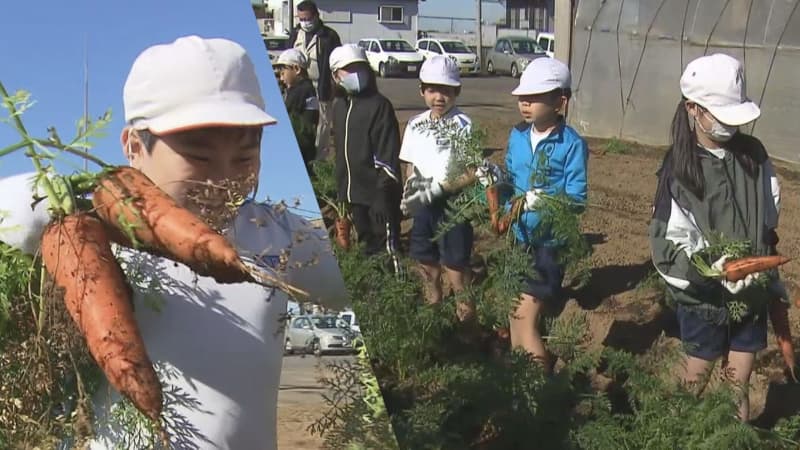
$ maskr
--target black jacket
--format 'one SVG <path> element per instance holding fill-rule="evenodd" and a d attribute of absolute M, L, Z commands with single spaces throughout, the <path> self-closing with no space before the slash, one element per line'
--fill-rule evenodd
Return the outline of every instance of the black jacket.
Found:
<path fill-rule="evenodd" d="M 319 74 L 318 89 L 317 88 L 319 101 L 329 101 L 333 99 L 332 78 L 329 61 L 329 57 L 333 49 L 342 45 L 339 35 L 332 28 L 327 27 L 321 20 L 316 30 L 311 33 L 306 33 L 306 43 L 316 33 L 318 41 L 317 48 L 317 57 Z M 299 24 L 291 30 L 289 38 L 289 46 L 294 47 L 299 32 L 305 32 L 301 30 Z"/>
<path fill-rule="evenodd" d="M 319 108 L 315 90 L 312 81 L 306 78 L 300 81 L 297 85 L 287 88 L 284 102 L 294 130 L 301 151 L 306 162 L 314 159 L 316 152 L 316 146 L 315 142 L 316 134 L 316 129 L 319 118 Z"/>
<path fill-rule="evenodd" d="M 393 106 L 389 100 L 373 88 L 355 96 L 343 98 L 337 98 L 333 105 L 333 129 L 335 138 L 336 158 L 336 172 L 339 200 L 355 204 L 374 205 L 378 195 L 396 197 L 401 193 L 399 156 L 400 148 L 399 126 Z"/>

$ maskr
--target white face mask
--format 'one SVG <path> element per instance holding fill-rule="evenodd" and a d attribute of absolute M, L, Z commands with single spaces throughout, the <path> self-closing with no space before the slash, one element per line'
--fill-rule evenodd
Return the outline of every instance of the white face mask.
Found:
<path fill-rule="evenodd" d="M 366 86 L 367 80 L 367 76 L 360 70 L 353 73 L 349 73 L 340 79 L 338 84 L 349 93 L 353 94 L 361 92 Z"/>
<path fill-rule="evenodd" d="M 315 21 L 313 20 L 306 20 L 308 21 L 301 20 L 299 23 L 302 30 L 307 32 L 312 30 L 313 29 L 315 25 Z"/>
<path fill-rule="evenodd" d="M 703 126 L 700 120 L 695 120 L 699 129 L 708 135 L 710 139 L 716 142 L 723 143 L 728 141 L 735 135 L 738 130 L 738 127 L 730 126 L 722 124 L 704 111 L 702 114 L 706 115 L 706 117 L 711 123 L 710 130 L 706 130 Z"/>

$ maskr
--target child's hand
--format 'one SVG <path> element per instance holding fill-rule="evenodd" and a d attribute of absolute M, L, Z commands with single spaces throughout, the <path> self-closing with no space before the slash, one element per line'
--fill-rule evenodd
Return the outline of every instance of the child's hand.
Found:
<path fill-rule="evenodd" d="M 525 196 L 525 200 L 524 211 L 534 211 L 537 207 L 537 205 L 544 191 L 543 189 L 532 189 L 534 190 L 527 191 Z"/>
<path fill-rule="evenodd" d="M 736 294 L 748 287 L 760 276 L 760 273 L 753 273 L 746 276 L 744 279 L 734 282 L 729 281 L 723 277 L 719 282 L 732 294 Z M 730 259 L 730 255 L 724 255 L 711 265 L 711 268 L 721 273 L 724 273 L 724 265 L 727 260 Z"/>
<path fill-rule="evenodd" d="M 478 180 L 483 187 L 486 188 L 500 181 L 502 174 L 498 166 L 489 162 L 488 160 L 484 160 L 483 164 L 477 168 L 475 174 Z"/>

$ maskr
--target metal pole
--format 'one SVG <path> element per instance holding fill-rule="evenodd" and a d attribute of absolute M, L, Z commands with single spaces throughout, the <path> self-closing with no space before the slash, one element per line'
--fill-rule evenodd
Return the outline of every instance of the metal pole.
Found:
<path fill-rule="evenodd" d="M 295 13 L 294 8 L 294 0 L 288 0 L 288 28 L 290 32 L 295 27 L 294 20 Z"/>
<path fill-rule="evenodd" d="M 477 48 L 476 50 L 478 58 L 479 66 L 479 72 L 483 72 L 483 63 L 482 52 L 483 44 L 482 21 L 482 0 L 477 0 Z"/>

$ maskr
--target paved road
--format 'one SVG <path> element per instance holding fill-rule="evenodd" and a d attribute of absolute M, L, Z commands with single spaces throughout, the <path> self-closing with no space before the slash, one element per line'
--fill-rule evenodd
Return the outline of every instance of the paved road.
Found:
<path fill-rule="evenodd" d="M 457 104 L 468 114 L 479 114 L 483 116 L 494 113 L 516 113 L 516 103 L 511 91 L 518 85 L 518 80 L 505 76 L 498 76 L 494 77 L 462 77 L 462 92 Z M 419 81 L 415 78 L 389 78 L 378 80 L 379 90 L 393 102 L 399 120 L 403 121 L 412 115 L 421 112 L 426 108 L 419 92 Z"/>
<path fill-rule="evenodd" d="M 311 355 L 291 355 L 283 358 L 279 396 L 279 406 L 293 404 L 307 404 L 311 403 L 322 404 L 322 395 L 327 390 L 317 381 L 321 374 L 322 365 L 335 361 L 354 360 L 354 356 L 325 356 L 318 358 Z"/>

